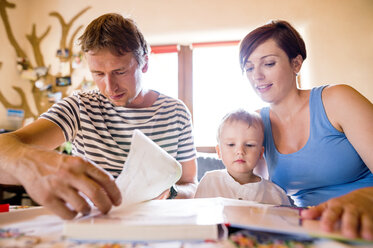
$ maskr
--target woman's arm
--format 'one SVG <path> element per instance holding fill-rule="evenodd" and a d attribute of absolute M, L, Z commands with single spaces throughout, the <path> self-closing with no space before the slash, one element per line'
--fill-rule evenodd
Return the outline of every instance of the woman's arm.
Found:
<path fill-rule="evenodd" d="M 373 155 L 372 151 L 373 143 L 373 104 L 352 87 L 345 85 L 334 85 L 324 89 L 322 96 L 325 110 L 328 117 L 333 126 L 340 131 L 344 132 L 349 141 L 353 146 L 369 169 L 373 172 Z"/>
<path fill-rule="evenodd" d="M 340 131 L 345 133 L 347 138 L 354 147 L 370 170 L 373 171 L 373 154 L 372 150 L 373 144 L 373 107 L 372 103 L 351 87 L 346 85 L 335 85 L 324 89 L 322 97 L 325 109 L 328 117 L 333 126 Z M 302 217 L 307 218 L 316 218 L 321 217 L 321 225 L 324 230 L 331 232 L 340 220 L 342 234 L 350 238 L 354 238 L 361 237 L 369 240 L 373 240 L 373 187 L 356 190 L 343 196 L 331 199 L 311 209 L 302 212 Z"/>

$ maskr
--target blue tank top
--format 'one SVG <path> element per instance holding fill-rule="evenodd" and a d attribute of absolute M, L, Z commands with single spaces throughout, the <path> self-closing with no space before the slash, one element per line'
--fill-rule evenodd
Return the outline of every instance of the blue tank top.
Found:
<path fill-rule="evenodd" d="M 269 107 L 263 108 L 260 113 L 262 117 L 265 128 L 265 138 L 264 142 L 265 150 L 265 159 L 268 166 L 268 170 L 270 179 L 285 190 L 288 195 L 294 200 L 295 205 L 304 207 L 316 205 L 334 197 L 340 196 L 354 190 L 359 188 L 373 186 L 373 174 L 366 165 L 343 133 L 334 128 L 328 119 L 323 104 L 321 94 L 325 86 L 311 89 L 309 103 L 310 109 L 310 131 L 307 143 L 299 151 L 289 154 L 282 154 L 278 152 L 275 146 L 273 138 L 269 113 L 270 113 Z"/>

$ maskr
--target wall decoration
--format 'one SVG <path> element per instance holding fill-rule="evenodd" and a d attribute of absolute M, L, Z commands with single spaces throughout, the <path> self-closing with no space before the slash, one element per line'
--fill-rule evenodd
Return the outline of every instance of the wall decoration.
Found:
<path fill-rule="evenodd" d="M 65 86 L 70 86 L 71 84 L 71 78 L 70 76 L 66 76 L 64 77 L 56 77 L 56 86 L 62 87 Z"/>
<path fill-rule="evenodd" d="M 48 92 L 48 98 L 49 102 L 54 103 L 55 103 L 62 99 L 62 92 L 53 92 L 55 93 L 50 92 L 49 94 Z"/>
<path fill-rule="evenodd" d="M 27 35 L 26 36 L 32 46 L 35 59 L 37 66 L 45 66 L 43 56 L 40 49 L 40 45 L 42 40 L 46 37 L 49 32 L 51 28 L 49 25 L 47 29 L 40 37 L 37 37 L 36 30 L 36 26 L 34 23 L 32 26 L 32 33 Z"/>
<path fill-rule="evenodd" d="M 58 68 L 58 72 L 56 76 L 70 76 L 72 71 L 72 68 L 71 63 L 67 62 L 59 62 Z"/>
<path fill-rule="evenodd" d="M 17 59 L 17 68 L 19 71 L 26 70 L 29 68 L 29 64 L 27 60 L 25 59 L 27 58 L 19 57 Z"/>
<path fill-rule="evenodd" d="M 56 56 L 63 60 L 64 59 L 68 58 L 69 56 L 69 49 L 65 48 L 66 49 L 58 49 L 56 53 Z"/>
<path fill-rule="evenodd" d="M 81 52 L 77 53 L 76 53 L 72 55 L 72 69 L 80 68 L 82 64 L 83 57 L 83 53 Z"/>
<path fill-rule="evenodd" d="M 40 67 L 35 67 L 34 70 L 38 78 L 46 76 L 48 73 L 49 68 L 48 68 L 44 66 L 38 66 Z"/>
<path fill-rule="evenodd" d="M 14 129 L 20 128 L 22 126 L 24 117 L 24 110 L 20 109 L 7 109 L 7 118 L 10 123 Z"/>
<path fill-rule="evenodd" d="M 46 111 L 51 106 L 48 95 L 44 92 L 47 90 L 52 92 L 61 92 L 62 96 L 66 96 L 66 91 L 68 87 L 60 87 L 55 84 L 57 78 L 63 76 L 71 76 L 69 75 L 51 75 L 49 72 L 50 65 L 45 65 L 43 54 L 40 48 L 41 43 L 49 33 L 52 26 L 48 26 L 39 36 L 37 33 L 37 28 L 35 24 L 32 25 L 31 33 L 26 35 L 27 40 L 32 45 L 32 50 L 36 65 L 32 64 L 28 56 L 18 43 L 13 33 L 7 12 L 8 9 L 12 9 L 16 7 L 16 5 L 8 0 L 0 0 L 0 15 L 6 31 L 7 37 L 16 54 L 17 60 L 17 67 L 20 71 L 22 77 L 26 78 L 32 85 L 33 100 L 37 109 L 37 113 L 33 113 L 25 97 L 25 93 L 21 87 L 14 86 L 12 87 L 18 94 L 21 98 L 21 104 L 13 104 L 6 99 L 0 90 L 0 102 L 7 108 L 24 110 L 24 117 L 27 118 L 31 117 L 35 119 L 42 113 Z M 63 71 L 65 72 L 72 73 L 72 53 L 71 53 L 75 37 L 83 25 L 78 26 L 74 32 L 70 35 L 70 39 L 67 43 L 67 39 L 71 28 L 74 22 L 91 7 L 86 7 L 75 15 L 69 22 L 65 22 L 62 16 L 57 12 L 50 12 L 49 16 L 57 18 L 61 26 L 62 31 L 62 35 L 60 40 L 60 44 L 56 44 L 56 51 L 60 50 L 60 56 L 58 56 L 60 62 L 68 63 L 68 69 Z"/>

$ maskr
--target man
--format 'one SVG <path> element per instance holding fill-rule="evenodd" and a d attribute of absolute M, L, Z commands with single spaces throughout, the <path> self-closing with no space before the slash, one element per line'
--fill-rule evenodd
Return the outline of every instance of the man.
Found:
<path fill-rule="evenodd" d="M 133 129 L 139 129 L 173 156 L 181 163 L 183 172 L 178 184 L 178 198 L 193 198 L 196 187 L 196 163 L 190 113 L 182 102 L 159 93 L 142 87 L 142 74 L 148 70 L 148 45 L 133 21 L 117 14 L 106 14 L 92 21 L 79 39 L 87 60 L 88 65 L 99 90 L 90 92 L 80 92 L 57 103 L 33 123 L 14 132 L 0 135 L 0 184 L 21 184 L 35 201 L 49 208 L 64 219 L 74 218 L 78 213 L 87 214 L 91 209 L 84 196 L 89 198 L 101 212 L 107 213 L 113 205 L 119 205 L 122 199 L 113 178 L 120 173 L 129 151 Z M 60 154 L 52 150 L 66 141 L 71 141 L 73 145 L 73 156 Z M 168 191 L 159 197 L 164 198 Z"/>

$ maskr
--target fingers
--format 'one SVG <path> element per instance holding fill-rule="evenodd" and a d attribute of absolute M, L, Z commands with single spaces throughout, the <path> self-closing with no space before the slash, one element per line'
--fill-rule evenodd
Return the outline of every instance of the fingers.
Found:
<path fill-rule="evenodd" d="M 68 207 L 65 202 L 59 199 L 55 198 L 55 199 L 43 205 L 46 207 L 63 219 L 69 220 L 67 219 L 73 219 L 78 213 L 78 212 Z"/>
<path fill-rule="evenodd" d="M 34 187 L 36 188 L 26 189 L 27 192 L 34 201 L 44 206 L 49 209 L 57 215 L 63 219 L 72 219 L 79 213 L 76 211 L 72 208 L 68 207 L 65 200 L 63 200 L 59 195 L 60 190 L 61 191 L 65 192 L 64 188 L 66 187 Z M 48 184 L 48 186 L 56 185 L 54 184 Z M 67 196 L 62 198 L 68 198 Z M 79 209 L 79 207 L 76 208 Z M 77 204 L 72 204 L 75 205 Z"/>
<path fill-rule="evenodd" d="M 163 200 L 167 199 L 170 195 L 170 189 L 169 189 L 165 190 L 165 191 L 161 193 L 162 194 L 157 197 L 154 199 Z"/>
<path fill-rule="evenodd" d="M 322 230 L 329 232 L 333 231 L 338 223 L 341 217 L 343 212 L 343 208 L 338 206 L 335 206 L 333 207 L 329 205 L 324 211 L 322 214 L 321 219 L 321 226 Z"/>
<path fill-rule="evenodd" d="M 301 217 L 305 219 L 315 219 L 321 217 L 322 214 L 325 209 L 325 204 L 323 204 L 307 209 L 303 209 L 301 212 Z"/>
<path fill-rule="evenodd" d="M 361 218 L 361 237 L 368 240 L 373 241 L 373 217 L 365 214 L 363 214 Z"/>
<path fill-rule="evenodd" d="M 104 188 L 105 193 L 106 193 L 110 200 L 115 206 L 119 206 L 120 205 L 122 200 L 121 197 L 121 193 L 115 182 L 114 178 L 109 173 L 102 169 L 96 166 L 88 166 L 86 171 L 87 175 L 93 179 L 99 185 Z"/>
<path fill-rule="evenodd" d="M 371 215 L 367 214 L 361 213 L 355 208 L 351 206 L 347 205 L 343 210 L 341 221 L 341 233 L 345 236 L 349 238 L 353 239 L 361 237 L 361 238 L 369 240 L 373 240 L 373 220 Z"/>
<path fill-rule="evenodd" d="M 64 219 L 70 219 L 75 217 L 79 213 L 86 214 L 90 212 L 90 208 L 89 201 L 82 196 L 87 196 L 102 213 L 106 213 L 111 209 L 112 205 L 119 205 L 121 202 L 121 194 L 112 176 L 103 169 L 92 163 L 80 157 L 63 155 L 52 152 L 45 152 L 43 160 L 35 162 L 28 171 L 27 176 L 20 177 L 20 181 L 32 198 L 38 203 L 47 207 Z"/>
<path fill-rule="evenodd" d="M 112 176 L 103 169 L 88 161 L 80 157 L 68 156 L 63 156 L 60 161 L 59 168 L 55 175 L 50 177 L 51 179 L 50 185 L 54 185 L 56 189 L 55 194 L 62 200 L 71 206 L 74 210 L 83 214 L 86 214 L 90 212 L 90 207 L 87 201 L 79 192 L 86 196 L 102 213 L 108 213 L 113 204 L 118 205 L 121 201 L 121 194 Z"/>
<path fill-rule="evenodd" d="M 89 198 L 93 203 L 101 212 L 105 214 L 108 213 L 112 206 L 112 204 L 111 200 L 106 192 L 103 187 L 102 187 L 93 180 L 89 178 L 85 177 L 81 177 L 77 180 L 73 180 L 71 184 L 73 187 L 77 189 Z M 70 198 L 69 199 L 72 203 L 74 199 Z M 73 203 L 72 206 L 74 207 Z"/>
<path fill-rule="evenodd" d="M 349 211 L 345 211 L 344 206 L 335 201 L 331 200 L 321 204 L 317 206 L 306 209 L 301 211 L 301 217 L 305 219 L 315 219 L 320 218 L 320 223 L 321 229 L 328 232 L 332 232 L 333 230 L 338 229 L 338 224 L 342 221 L 341 229 L 349 233 L 350 237 L 356 237 L 356 232 L 359 222 L 356 221 L 356 213 L 352 212 L 353 208 Z"/>
<path fill-rule="evenodd" d="M 330 232 L 340 229 L 342 234 L 348 238 L 352 239 L 361 237 L 361 238 L 369 240 L 373 240 L 373 219 L 372 215 L 365 212 L 361 212 L 354 206 L 350 204 L 337 204 L 332 200 L 312 208 L 301 211 L 301 217 L 305 219 L 315 219 L 320 217 L 320 223 L 321 229 L 325 231 Z"/>
<path fill-rule="evenodd" d="M 69 188 L 66 193 L 60 192 L 60 196 L 73 207 L 78 211 L 81 210 L 83 214 L 86 214 L 90 209 L 87 201 L 77 192 L 81 192 L 91 200 L 96 207 L 103 213 L 107 213 L 111 208 L 114 202 L 120 200 L 120 193 L 118 189 L 119 197 L 115 194 L 116 185 L 112 176 L 104 170 L 89 162 L 79 157 L 75 157 L 74 161 L 69 158 L 65 166 L 60 169 L 65 181 Z"/>
<path fill-rule="evenodd" d="M 350 208 L 345 208 L 341 219 L 342 220 L 341 225 L 341 231 L 343 235 L 349 238 L 356 238 L 360 235 L 358 233 L 360 222 L 360 214 L 356 209 Z"/>
<path fill-rule="evenodd" d="M 90 205 L 84 197 L 78 193 L 76 189 L 70 187 L 70 186 L 66 185 L 66 187 L 60 187 L 56 189 L 55 188 L 56 193 L 61 200 L 63 201 L 64 205 L 67 205 L 67 208 L 75 212 L 76 213 L 81 213 L 85 215 L 89 214 L 91 210 L 91 206 Z"/>

